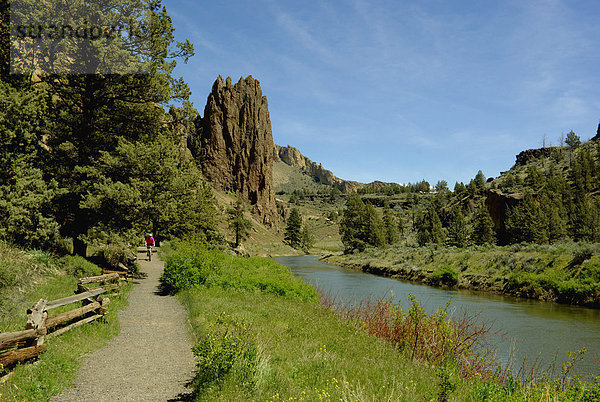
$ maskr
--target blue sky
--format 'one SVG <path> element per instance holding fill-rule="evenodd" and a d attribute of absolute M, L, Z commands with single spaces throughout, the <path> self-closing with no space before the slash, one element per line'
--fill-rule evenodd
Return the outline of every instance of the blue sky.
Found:
<path fill-rule="evenodd" d="M 545 135 L 547 143 L 557 144 L 561 135 L 573 130 L 585 141 L 595 135 L 600 116 L 600 1 L 529 0 L 525 1 L 459 0 L 329 0 L 274 0 L 228 1 L 163 0 L 176 28 L 176 39 L 191 39 L 197 54 L 185 65 L 181 62 L 174 73 L 184 77 L 192 88 L 194 104 L 202 114 L 211 85 L 219 74 L 234 80 L 250 75 L 259 80 L 268 101 L 275 143 L 294 146 L 344 179 L 367 182 L 377 180 L 405 183 L 425 179 L 434 184 L 439 180 L 468 182 L 481 169 L 488 178 L 510 168 L 520 150 L 541 147 Z"/>

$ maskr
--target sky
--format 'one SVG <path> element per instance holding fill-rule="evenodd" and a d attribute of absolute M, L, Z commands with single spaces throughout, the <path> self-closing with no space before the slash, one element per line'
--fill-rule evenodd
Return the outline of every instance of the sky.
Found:
<path fill-rule="evenodd" d="M 176 40 L 190 39 L 197 54 L 186 64 L 180 61 L 174 75 L 183 77 L 191 87 L 193 103 L 202 115 L 212 84 L 219 75 L 232 77 L 234 83 L 250 74 L 259 81 L 268 101 L 274 141 L 280 145 L 292 145 L 342 179 L 369 182 L 376 180 L 401 183 L 446 180 L 452 188 L 456 181 L 468 182 L 481 169 L 486 177 L 497 176 L 514 164 L 516 154 L 526 149 L 559 144 L 561 136 L 572 130 L 584 140 L 595 136 L 600 117 L 600 5 L 597 0 L 391 0 L 233 0 L 229 1 L 163 0 L 174 23 Z"/>

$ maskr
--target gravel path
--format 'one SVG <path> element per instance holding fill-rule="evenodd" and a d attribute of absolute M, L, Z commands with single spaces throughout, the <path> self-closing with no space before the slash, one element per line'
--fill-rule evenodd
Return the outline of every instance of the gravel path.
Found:
<path fill-rule="evenodd" d="M 138 250 L 138 259 L 142 273 L 147 274 L 147 278 L 138 280 L 129 296 L 129 306 L 119 314 L 121 332 L 104 347 L 87 355 L 84 359 L 73 388 L 52 400 L 55 401 L 149 401 L 188 400 L 192 390 L 185 386 L 193 379 L 195 362 L 187 332 L 185 320 L 186 316 L 183 308 L 175 298 L 158 294 L 159 279 L 165 264 L 156 257 L 151 263 L 146 261 L 145 252 Z"/>

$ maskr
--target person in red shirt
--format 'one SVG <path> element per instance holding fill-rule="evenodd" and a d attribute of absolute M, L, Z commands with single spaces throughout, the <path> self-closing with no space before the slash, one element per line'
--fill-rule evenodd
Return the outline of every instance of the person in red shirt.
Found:
<path fill-rule="evenodd" d="M 145 239 L 145 244 L 147 248 L 147 253 L 148 261 L 151 261 L 152 255 L 152 249 L 155 245 L 155 241 L 152 235 L 153 234 L 148 234 Z"/>

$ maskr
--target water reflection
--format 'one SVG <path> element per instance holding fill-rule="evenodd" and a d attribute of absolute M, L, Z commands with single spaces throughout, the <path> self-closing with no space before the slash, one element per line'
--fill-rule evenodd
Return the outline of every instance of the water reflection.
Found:
<path fill-rule="evenodd" d="M 314 256 L 276 257 L 277 262 L 290 267 L 295 274 L 322 291 L 335 296 L 338 302 L 353 304 L 370 297 L 393 297 L 396 302 L 400 301 L 403 308 L 408 310 L 407 296 L 412 293 L 429 313 L 444 307 L 452 297 L 451 314 L 458 317 L 464 313 L 470 316 L 478 315 L 488 323 L 494 323 L 495 330 L 506 335 L 505 337 L 494 337 L 493 343 L 499 360 L 505 364 L 510 364 L 517 370 L 526 357 L 528 362 L 538 361 L 539 368 L 546 369 L 556 359 L 556 367 L 566 360 L 568 351 L 575 351 L 586 348 L 588 351 L 583 361 L 576 366 L 575 373 L 583 375 L 600 374 L 600 310 L 557 304 L 464 290 L 452 290 L 435 288 L 396 280 L 329 265 L 317 260 Z"/>

